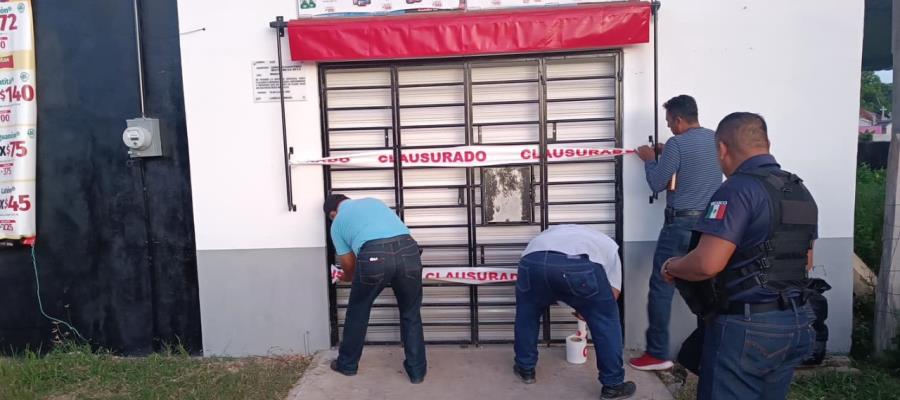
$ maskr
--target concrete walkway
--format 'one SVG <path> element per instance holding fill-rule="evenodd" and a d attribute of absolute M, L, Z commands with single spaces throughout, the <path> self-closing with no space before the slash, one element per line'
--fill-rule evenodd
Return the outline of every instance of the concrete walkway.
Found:
<path fill-rule="evenodd" d="M 429 370 L 424 383 L 417 385 L 410 384 L 402 368 L 403 348 L 391 346 L 366 346 L 357 376 L 346 377 L 330 370 L 329 362 L 336 357 L 336 351 L 320 352 L 301 380 L 288 396 L 288 400 L 362 400 L 385 399 L 412 400 L 474 400 L 478 399 L 561 400 L 598 399 L 601 387 L 597 379 L 597 373 L 592 350 L 587 364 L 575 365 L 566 362 L 564 346 L 542 347 L 537 370 L 537 384 L 525 385 L 512 374 L 513 351 L 511 345 L 492 345 L 476 348 L 462 348 L 458 346 L 428 346 Z M 655 374 L 637 371 L 626 366 L 626 380 L 633 380 L 639 389 L 633 399 L 672 399 L 671 395 Z"/>

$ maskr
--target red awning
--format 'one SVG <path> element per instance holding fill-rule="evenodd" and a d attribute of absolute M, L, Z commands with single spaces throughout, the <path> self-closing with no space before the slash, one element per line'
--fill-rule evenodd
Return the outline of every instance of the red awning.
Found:
<path fill-rule="evenodd" d="M 616 47 L 648 42 L 651 10 L 650 2 L 627 2 L 506 10 L 419 13 L 396 16 L 381 16 L 349 18 L 313 18 L 293 20 L 287 24 L 292 59 L 300 61 L 339 61 L 426 58 L 592 49 Z"/>

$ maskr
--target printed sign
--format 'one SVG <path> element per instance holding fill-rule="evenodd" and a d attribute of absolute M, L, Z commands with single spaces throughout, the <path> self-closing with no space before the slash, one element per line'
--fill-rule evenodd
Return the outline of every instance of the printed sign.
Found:
<path fill-rule="evenodd" d="M 545 6 L 560 5 L 560 0 L 467 0 L 466 6 L 468 10 L 491 9 L 501 8 L 524 7 Z"/>
<path fill-rule="evenodd" d="M 461 283 L 466 284 L 482 284 L 506 282 L 514 282 L 517 278 L 517 268 L 479 267 L 429 267 L 423 269 L 423 280 L 428 280 Z M 331 269 L 332 283 L 337 283 L 343 275 L 343 271 L 339 267 L 332 265 Z"/>
<path fill-rule="evenodd" d="M 477 145 L 444 148 L 405 150 L 401 154 L 401 164 L 409 166 L 456 167 L 479 167 L 483 166 L 538 163 L 541 156 L 536 145 L 523 145 L 493 146 Z M 291 161 L 291 165 L 337 165 L 371 167 L 382 167 L 394 165 L 393 150 L 383 150 L 337 155 L 313 160 Z M 551 147 L 547 153 L 548 161 L 558 161 L 609 157 L 635 153 L 635 150 L 615 148 L 556 147 Z"/>
<path fill-rule="evenodd" d="M 523 7 L 546 6 L 571 5 L 586 3 L 597 3 L 617 1 L 622 0 L 466 0 L 466 10 L 494 9 Z"/>
<path fill-rule="evenodd" d="M 0 240 L 15 240 L 31 238 L 36 235 L 35 214 L 36 145 L 36 96 L 34 46 L 32 23 L 32 5 L 30 0 L 0 2 Z"/>
<path fill-rule="evenodd" d="M 280 100 L 281 93 L 277 61 L 256 61 L 252 63 L 252 69 L 254 93 L 254 102 L 258 103 L 267 102 L 276 102 Z M 284 86 L 284 101 L 306 101 L 306 79 L 302 74 L 301 70 L 302 64 L 283 65 L 282 71 Z"/>
<path fill-rule="evenodd" d="M 302 17 L 323 16 L 347 16 L 394 13 L 404 13 L 410 11 L 458 10 L 462 8 L 460 0 L 298 0 L 298 15 Z"/>

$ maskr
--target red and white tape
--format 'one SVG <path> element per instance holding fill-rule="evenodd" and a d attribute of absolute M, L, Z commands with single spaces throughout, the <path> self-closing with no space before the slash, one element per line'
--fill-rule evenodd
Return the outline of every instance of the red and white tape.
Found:
<path fill-rule="evenodd" d="M 404 150 L 401 154 L 401 164 L 410 166 L 457 167 L 474 167 L 516 164 L 533 164 L 539 162 L 541 155 L 536 145 L 505 145 L 501 146 L 476 145 L 427 149 Z M 313 160 L 291 161 L 291 165 L 339 165 L 369 167 L 379 167 L 392 166 L 394 162 L 394 154 L 391 149 L 355 153 L 339 154 Z M 548 161 L 563 161 L 612 157 L 635 153 L 633 149 L 550 146 L 547 152 Z"/>
<path fill-rule="evenodd" d="M 514 282 L 517 278 L 517 269 L 513 268 L 479 267 L 430 267 L 422 269 L 423 280 L 429 280 L 460 283 L 467 284 L 484 284 L 504 282 Z M 331 270 L 332 283 L 338 282 L 343 275 L 343 271 L 336 266 L 332 265 Z"/>

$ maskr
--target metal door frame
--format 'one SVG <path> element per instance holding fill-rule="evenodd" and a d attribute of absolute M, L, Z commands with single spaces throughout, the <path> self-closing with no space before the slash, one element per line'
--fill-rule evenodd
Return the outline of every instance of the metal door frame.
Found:
<path fill-rule="evenodd" d="M 531 183 L 540 190 L 540 223 L 542 231 L 552 224 L 548 219 L 549 206 L 555 204 L 565 205 L 610 203 L 615 204 L 615 221 L 566 221 L 572 223 L 615 224 L 615 239 L 619 246 L 619 256 L 623 257 L 623 192 L 621 156 L 598 160 L 556 161 L 552 164 L 575 163 L 615 163 L 615 181 L 579 181 L 574 184 L 601 183 L 614 183 L 615 197 L 611 201 L 575 202 L 551 202 L 548 198 L 548 171 L 547 144 L 566 143 L 556 141 L 555 124 L 570 122 L 614 121 L 614 139 L 573 140 L 572 143 L 613 142 L 616 147 L 622 147 L 622 68 L 623 51 L 618 49 L 604 51 L 553 53 L 542 54 L 420 60 L 356 62 L 348 63 L 323 63 L 318 65 L 322 151 L 322 157 L 328 157 L 331 151 L 364 151 L 392 149 L 394 153 L 393 175 L 396 210 L 402 220 L 406 207 L 403 201 L 403 170 L 435 167 L 401 167 L 400 149 L 428 148 L 441 146 L 402 146 L 402 129 L 400 117 L 399 90 L 403 88 L 418 87 L 463 86 L 464 104 L 440 104 L 440 106 L 464 106 L 465 124 L 415 125 L 416 129 L 450 127 L 465 128 L 465 141 L 453 145 L 474 145 L 473 106 L 479 105 L 472 101 L 472 65 L 490 62 L 507 62 L 536 61 L 538 65 L 539 121 L 527 121 L 539 124 L 539 142 L 495 143 L 490 144 L 538 144 L 541 155 L 539 162 L 541 181 Z M 331 148 L 329 144 L 330 132 L 328 116 L 328 94 L 330 90 L 391 89 L 392 123 L 390 127 L 369 127 L 337 128 L 341 130 L 385 130 L 385 147 L 343 149 Z M 613 79 L 615 83 L 615 109 L 613 118 L 553 121 L 547 119 L 547 104 L 556 100 L 547 100 L 547 82 L 557 80 L 574 80 Z M 590 76 L 571 78 L 548 78 L 546 60 L 551 59 L 606 57 L 614 58 L 615 71 L 613 76 Z M 484 248 L 498 244 L 477 244 L 475 191 L 480 187 L 475 182 L 475 167 L 466 167 L 466 186 L 438 186 L 430 188 L 458 189 L 467 209 L 467 246 L 470 266 L 484 266 Z M 431 323 L 423 322 L 423 326 L 470 326 L 470 340 L 429 341 L 430 344 L 468 344 L 511 343 L 510 340 L 479 340 L 479 325 L 512 325 L 512 321 L 478 321 L 478 285 L 469 285 L 469 303 L 431 303 L 423 301 L 422 307 L 441 306 L 469 306 L 470 321 L 466 323 Z M 399 69 L 403 67 L 421 67 L 461 63 L 464 71 L 463 83 L 449 83 L 399 85 Z M 388 68 L 390 72 L 390 85 L 327 88 L 327 71 L 334 70 Z M 330 283 L 330 267 L 326 266 L 329 270 L 329 311 L 331 344 L 338 344 L 341 323 L 338 319 L 337 288 Z M 548 309 L 543 318 L 544 342 L 548 344 L 564 341 L 551 339 L 551 328 L 556 323 L 572 323 L 568 321 L 551 321 Z M 331 166 L 323 166 L 325 195 L 332 193 Z M 334 249 L 326 226 L 326 236 L 328 265 L 334 264 Z M 382 187 L 336 188 L 342 192 L 365 190 L 388 190 Z M 386 109 L 384 106 L 341 107 L 340 110 Z M 423 283 L 423 287 L 456 286 L 460 283 Z M 352 167 L 340 169 L 346 171 L 384 170 L 388 168 L 364 168 Z M 422 245 L 423 249 L 450 246 L 463 249 L 464 245 Z M 624 326 L 624 295 L 619 300 L 621 321 Z M 547 127 L 551 123 L 554 127 L 552 141 L 548 143 Z M 490 306 L 515 306 L 514 302 L 508 303 L 490 302 Z M 480 81 L 476 84 L 510 83 L 508 81 Z M 514 104 L 522 102 L 510 101 L 506 102 L 491 102 L 492 105 Z M 398 326 L 398 323 L 370 324 L 368 326 Z M 490 123 L 477 126 L 514 125 L 510 123 Z M 445 225 L 431 226 L 421 225 L 413 228 L 449 227 Z M 398 344 L 394 342 L 377 341 L 369 344 Z M 415 208 L 440 208 L 449 206 L 419 207 Z"/>

